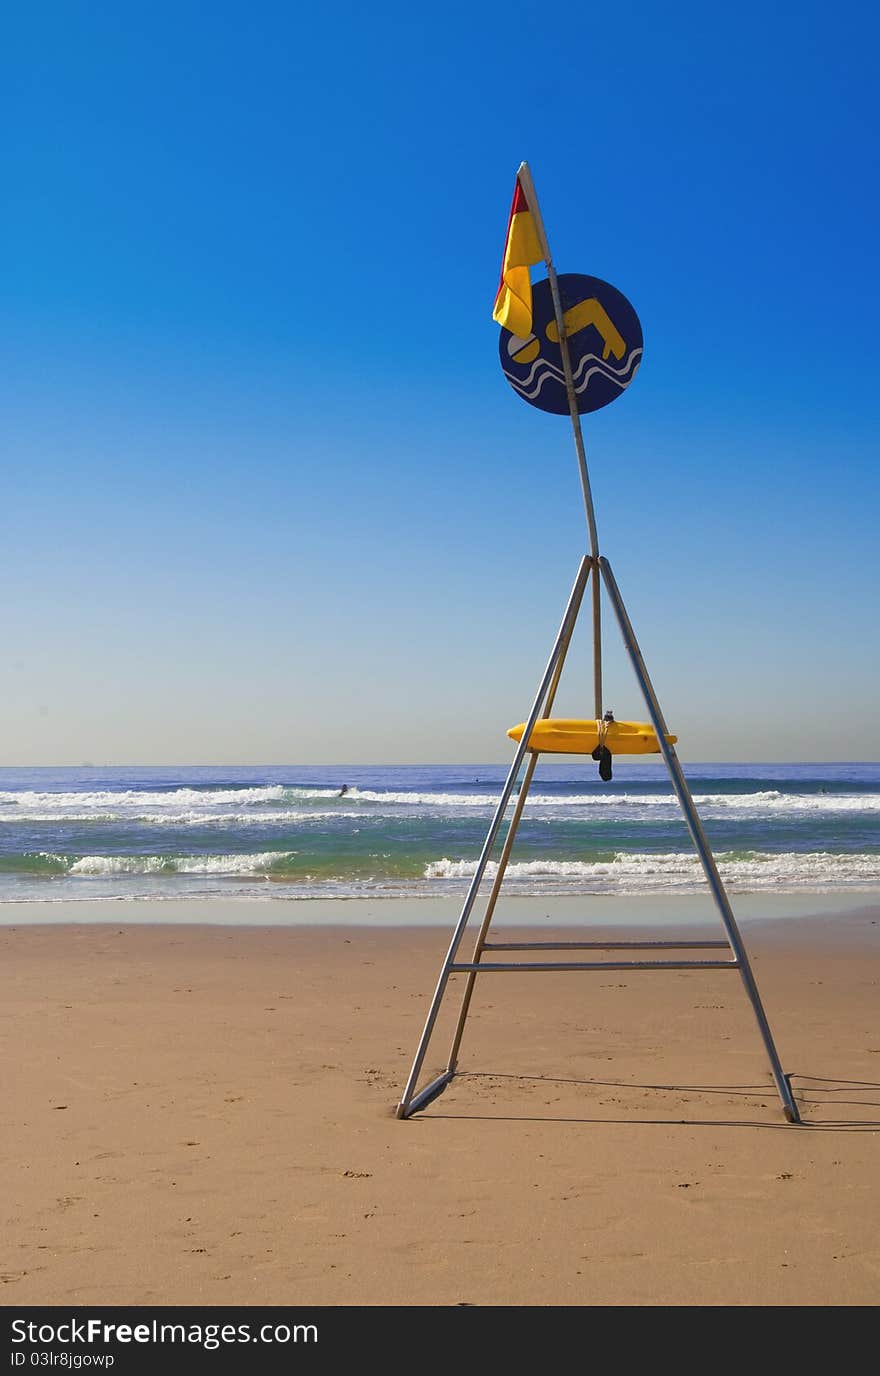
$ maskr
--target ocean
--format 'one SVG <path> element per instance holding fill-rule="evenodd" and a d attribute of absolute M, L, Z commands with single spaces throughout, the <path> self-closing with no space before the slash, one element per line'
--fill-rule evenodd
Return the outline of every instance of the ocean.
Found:
<path fill-rule="evenodd" d="M 465 893 L 506 773 L 506 766 L 104 767 L 0 769 L 0 901 L 237 896 L 275 898 L 440 896 Z M 730 893 L 827 893 L 880 888 L 880 764 L 688 765 L 685 772 Z M 567 764 L 539 764 L 504 886 L 510 894 L 617 895 L 700 892 L 705 884 L 662 763 L 615 762 L 613 781 L 601 783 L 592 760 Z"/>

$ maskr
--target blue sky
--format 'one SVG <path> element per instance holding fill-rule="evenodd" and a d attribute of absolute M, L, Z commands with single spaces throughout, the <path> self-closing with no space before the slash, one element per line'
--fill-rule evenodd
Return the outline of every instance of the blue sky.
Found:
<path fill-rule="evenodd" d="M 509 757 L 505 728 L 525 714 L 584 545 L 583 515 L 568 422 L 525 406 L 500 376 L 491 307 L 516 166 L 531 162 L 558 268 L 611 280 L 636 306 L 646 335 L 643 368 L 628 394 L 584 423 L 600 532 L 684 760 L 879 759 L 876 540 L 878 496 L 876 11 L 867 5 L 618 5 L 598 13 L 582 5 L 325 6 L 44 4 L 14 16 L 6 60 L 6 286 L 2 328 L 5 596 L 0 610 L 2 763 L 495 761 Z M 571 716 L 592 711 L 587 620 L 558 703 Z M 644 714 L 608 623 L 608 701 L 621 718 Z"/>

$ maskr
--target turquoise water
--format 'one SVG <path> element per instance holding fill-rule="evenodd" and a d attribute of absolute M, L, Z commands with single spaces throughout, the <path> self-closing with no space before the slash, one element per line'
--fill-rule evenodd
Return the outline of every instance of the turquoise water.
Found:
<path fill-rule="evenodd" d="M 281 897 L 439 896 L 464 892 L 507 772 L 504 766 L 224 767 L 0 769 L 0 902 L 81 898 L 271 895 Z M 868 890 L 880 886 L 880 765 L 872 764 L 692 765 L 685 771 L 730 892 L 791 894 Z M 508 873 L 509 892 L 563 895 L 699 892 L 704 883 L 662 764 L 616 763 L 612 782 L 600 783 L 592 761 L 573 764 L 539 765 Z"/>

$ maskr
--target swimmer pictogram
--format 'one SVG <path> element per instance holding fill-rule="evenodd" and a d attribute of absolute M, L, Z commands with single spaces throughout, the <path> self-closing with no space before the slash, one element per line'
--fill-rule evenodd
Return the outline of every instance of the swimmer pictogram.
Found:
<path fill-rule="evenodd" d="M 558 279 L 563 308 L 563 323 L 568 343 L 579 413 L 588 413 L 609 404 L 629 386 L 641 362 L 643 347 L 641 326 L 632 305 L 618 290 L 603 280 L 578 274 L 562 274 Z M 568 414 L 569 409 L 556 319 L 548 280 L 533 285 L 533 333 L 525 340 L 502 328 L 499 349 L 503 372 L 514 389 L 527 402 L 551 413 Z"/>

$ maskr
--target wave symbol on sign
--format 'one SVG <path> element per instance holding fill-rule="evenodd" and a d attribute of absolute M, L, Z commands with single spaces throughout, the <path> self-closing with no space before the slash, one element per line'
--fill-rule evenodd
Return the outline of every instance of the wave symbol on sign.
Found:
<path fill-rule="evenodd" d="M 582 394 L 587 391 L 591 378 L 597 374 L 617 386 L 622 390 L 629 386 L 637 371 L 643 350 L 639 348 L 632 351 L 628 360 L 621 368 L 615 369 L 596 354 L 588 354 L 583 357 L 573 375 L 576 393 Z M 505 368 L 504 374 L 516 390 L 526 399 L 531 400 L 538 395 L 545 383 L 552 381 L 565 386 L 564 372 L 545 359 L 539 358 L 526 377 L 519 378 Z M 528 360 L 510 351 L 515 362 L 524 363 Z M 531 342 L 511 339 L 511 345 Z M 529 357 L 536 359 L 537 349 Z"/>

